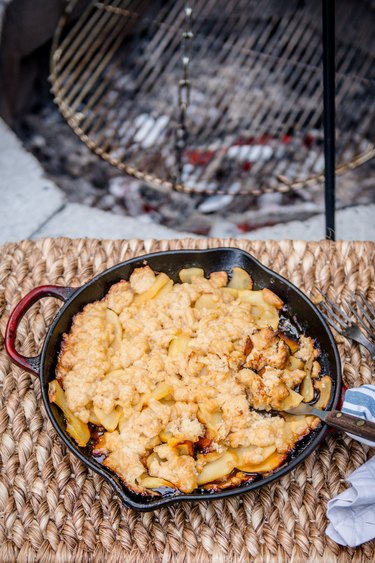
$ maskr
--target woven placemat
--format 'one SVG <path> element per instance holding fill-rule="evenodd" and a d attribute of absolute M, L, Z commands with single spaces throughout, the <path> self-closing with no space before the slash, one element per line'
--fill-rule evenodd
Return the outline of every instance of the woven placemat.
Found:
<path fill-rule="evenodd" d="M 327 501 L 345 489 L 345 478 L 371 456 L 368 448 L 342 435 L 329 435 L 326 441 L 298 468 L 275 483 L 242 496 L 213 502 L 185 503 L 142 514 L 125 508 L 104 481 L 69 454 L 55 433 L 43 409 L 38 379 L 12 365 L 4 351 L 3 335 L 10 311 L 25 294 L 37 285 L 48 283 L 78 286 L 105 269 L 128 258 L 148 252 L 180 248 L 201 248 L 223 246 L 238 246 L 250 252 L 265 264 L 288 278 L 309 295 L 318 287 L 329 292 L 331 296 L 350 297 L 349 290 L 360 289 L 375 299 L 374 276 L 374 244 L 350 242 L 256 242 L 234 240 L 116 241 L 46 239 L 36 242 L 26 241 L 0 247 L 0 375 L 3 382 L 0 407 L 0 444 L 1 466 L 0 497 L 0 562 L 25 561 L 94 562 L 137 561 L 147 562 L 194 561 L 253 561 L 258 562 L 373 561 L 375 542 L 370 542 L 356 549 L 342 548 L 325 536 Z M 60 305 L 56 299 L 47 298 L 35 305 L 20 325 L 18 349 L 27 356 L 38 352 L 47 328 Z M 368 352 L 338 336 L 338 343 L 344 367 L 344 381 L 349 387 L 374 382 Z"/>

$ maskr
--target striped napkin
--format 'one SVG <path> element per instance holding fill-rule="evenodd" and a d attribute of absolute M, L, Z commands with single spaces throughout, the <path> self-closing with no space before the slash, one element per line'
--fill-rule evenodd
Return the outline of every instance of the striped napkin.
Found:
<path fill-rule="evenodd" d="M 338 544 L 353 547 L 360 545 L 375 538 L 375 456 L 351 474 L 347 479 L 351 486 L 344 492 L 328 502 L 327 515 L 330 521 L 326 531 L 327 535 Z M 349 389 L 346 393 L 342 411 L 367 420 L 375 422 L 375 385 L 365 385 L 359 388 Z M 349 434 L 350 437 L 371 447 L 375 448 L 375 443 Z"/>

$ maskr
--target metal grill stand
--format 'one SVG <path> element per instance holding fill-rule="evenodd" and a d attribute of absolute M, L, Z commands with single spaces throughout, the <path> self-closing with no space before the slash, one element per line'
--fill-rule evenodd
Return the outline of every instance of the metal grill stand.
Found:
<path fill-rule="evenodd" d="M 325 180 L 325 207 L 326 229 L 326 238 L 330 240 L 335 240 L 335 0 L 322 0 L 323 49 L 323 115 L 324 137 Z"/>

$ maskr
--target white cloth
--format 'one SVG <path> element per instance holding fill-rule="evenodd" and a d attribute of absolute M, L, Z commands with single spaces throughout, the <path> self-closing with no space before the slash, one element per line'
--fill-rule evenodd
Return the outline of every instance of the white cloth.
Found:
<path fill-rule="evenodd" d="M 375 538 L 375 456 L 351 474 L 348 481 L 352 486 L 342 493 L 328 502 L 328 506 L 327 513 L 330 523 L 326 531 L 328 536 L 340 545 L 346 545 L 351 547 L 355 547 L 365 542 Z"/>
<path fill-rule="evenodd" d="M 352 486 L 333 499 L 328 502 L 327 513 L 330 523 L 326 531 L 327 535 L 338 544 L 353 547 L 360 545 L 375 538 L 375 456 L 351 474 L 347 480 Z M 350 389 L 346 393 L 342 411 L 368 420 L 375 421 L 375 385 L 366 385 L 356 389 Z M 375 443 L 350 435 L 355 439 L 370 446 L 375 447 Z"/>

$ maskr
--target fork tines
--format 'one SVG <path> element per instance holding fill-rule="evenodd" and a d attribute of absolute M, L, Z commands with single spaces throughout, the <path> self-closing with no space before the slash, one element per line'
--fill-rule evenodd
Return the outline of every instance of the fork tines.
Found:
<path fill-rule="evenodd" d="M 325 314 L 324 315 L 327 321 L 339 332 L 348 328 L 354 325 L 353 320 L 341 309 L 321 290 L 317 289 L 317 291 L 321 294 L 325 301 L 320 302 L 319 304 L 325 311 L 329 315 L 334 318 L 341 328 L 340 328 L 334 323 L 330 317 Z M 350 290 L 352 296 L 359 309 L 367 321 L 371 328 L 375 330 L 375 312 L 362 292 L 359 292 L 361 300 Z M 362 328 L 368 333 L 370 337 L 373 337 L 373 333 L 367 325 L 359 315 L 357 311 L 349 301 L 345 300 L 344 302 L 353 314 Z"/>
<path fill-rule="evenodd" d="M 375 312 L 368 302 L 365 298 L 362 292 L 358 292 L 362 300 L 362 304 L 359 300 L 351 290 L 350 292 L 358 307 L 363 314 L 370 326 L 375 330 Z M 373 334 L 367 326 L 359 316 L 353 307 L 347 302 L 347 303 L 355 317 L 361 325 L 366 331 L 372 338 Z M 372 315 L 373 319 L 371 319 L 370 314 Z M 365 305 L 366 309 L 362 306 Z"/>
<path fill-rule="evenodd" d="M 316 290 L 322 295 L 322 297 L 326 300 L 319 303 L 319 304 L 329 315 L 324 314 L 324 316 L 326 319 L 337 332 L 341 332 L 342 329 L 346 329 L 353 324 L 352 321 L 345 312 L 340 309 L 326 294 L 319 289 Z M 329 316 L 330 314 L 339 324 L 342 328 L 339 328 L 332 320 Z M 345 323 L 340 316 L 344 318 L 347 322 Z"/>

